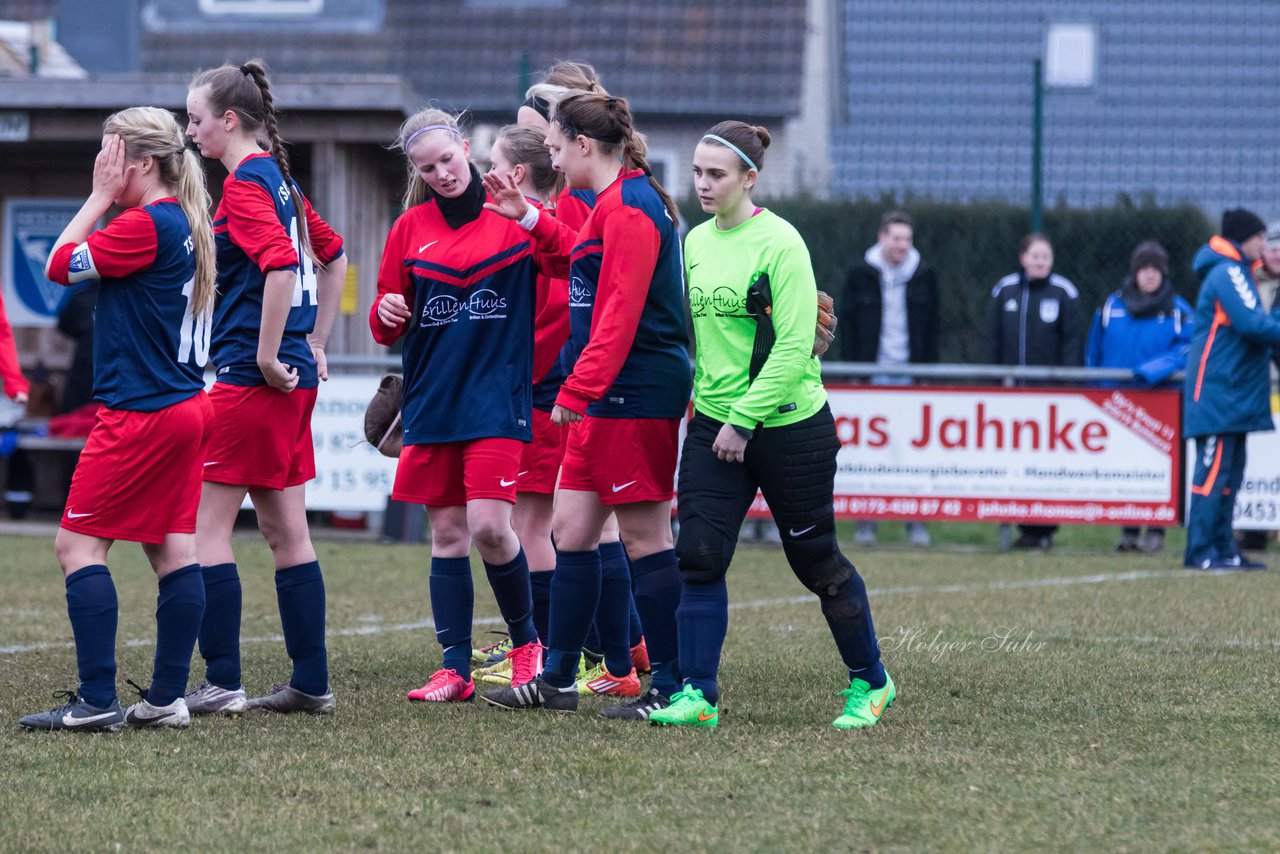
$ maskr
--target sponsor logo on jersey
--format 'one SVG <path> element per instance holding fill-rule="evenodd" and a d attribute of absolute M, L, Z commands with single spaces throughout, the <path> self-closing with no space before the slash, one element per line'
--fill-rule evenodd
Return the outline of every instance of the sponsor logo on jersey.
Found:
<path fill-rule="evenodd" d="M 504 313 L 498 313 L 509 306 L 506 298 L 499 296 L 495 291 L 485 288 L 477 291 L 468 298 L 465 307 L 471 319 L 503 319 L 508 316 Z"/>
<path fill-rule="evenodd" d="M 593 294 L 591 290 L 587 285 L 580 277 L 574 276 L 569 280 L 569 303 L 570 307 L 576 307 L 580 308 L 593 306 Z"/>
<path fill-rule="evenodd" d="M 462 304 L 456 297 L 446 294 L 441 294 L 427 299 L 422 309 L 421 324 L 425 327 L 441 326 L 456 321 Z"/>

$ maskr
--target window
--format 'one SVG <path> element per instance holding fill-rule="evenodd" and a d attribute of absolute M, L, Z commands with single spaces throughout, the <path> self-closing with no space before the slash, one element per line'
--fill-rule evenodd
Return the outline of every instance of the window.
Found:
<path fill-rule="evenodd" d="M 1096 27 L 1092 24 L 1059 24 L 1049 26 L 1046 48 L 1045 67 L 1045 81 L 1048 86 L 1059 88 L 1090 88 L 1095 84 L 1096 70 L 1097 38 Z"/>
<path fill-rule="evenodd" d="M 277 17 L 294 16 L 313 16 L 323 12 L 325 0 L 199 0 L 199 12 L 206 15 L 215 16 L 233 15 Z"/>
<path fill-rule="evenodd" d="M 142 0 L 140 17 L 143 29 L 149 32 L 214 32 L 225 33 L 260 29 L 265 26 L 294 33 L 317 33 L 372 34 L 380 31 L 385 13 L 385 0 Z"/>

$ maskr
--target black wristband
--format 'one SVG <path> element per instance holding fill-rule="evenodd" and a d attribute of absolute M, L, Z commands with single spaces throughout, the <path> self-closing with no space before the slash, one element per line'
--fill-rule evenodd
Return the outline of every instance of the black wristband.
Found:
<path fill-rule="evenodd" d="M 752 439 L 753 435 L 753 431 L 744 427 L 736 425 L 731 425 L 733 429 L 739 436 L 748 441 Z"/>

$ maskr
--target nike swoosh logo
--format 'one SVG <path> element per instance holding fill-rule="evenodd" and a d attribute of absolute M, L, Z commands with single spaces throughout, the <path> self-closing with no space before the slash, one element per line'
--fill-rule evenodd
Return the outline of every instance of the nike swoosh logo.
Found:
<path fill-rule="evenodd" d="M 699 711 L 698 722 L 705 722 L 713 719 L 718 716 L 718 710 L 708 715 L 703 711 Z"/>
<path fill-rule="evenodd" d="M 432 241 L 419 247 L 418 252 L 420 253 L 424 252 L 428 248 L 429 248 L 439 241 L 437 239 L 436 241 Z"/>
<path fill-rule="evenodd" d="M 110 711 L 108 712 L 90 716 L 76 717 L 69 713 L 65 714 L 62 721 L 65 726 L 72 727 L 95 722 L 115 716 L 115 712 Z"/>
<path fill-rule="evenodd" d="M 529 473 L 527 469 L 526 471 L 519 472 L 517 473 L 517 477 L 521 477 Z"/>
<path fill-rule="evenodd" d="M 628 488 L 629 486 L 633 485 L 638 481 L 634 480 L 620 485 L 612 485 L 612 492 L 617 493 L 624 489 Z"/>
<path fill-rule="evenodd" d="M 76 513 L 69 511 L 67 513 L 67 517 L 71 519 L 81 518 L 90 516 L 94 515 L 92 512 L 88 513 Z"/>
<path fill-rule="evenodd" d="M 217 461 L 213 462 L 205 462 L 202 467 L 207 467 L 220 464 L 220 461 Z"/>
<path fill-rule="evenodd" d="M 879 705 L 878 705 L 873 702 L 870 706 L 870 710 L 873 716 L 878 718 L 881 714 L 885 707 L 885 703 L 888 697 L 889 693 L 888 687 L 886 686 L 882 693 Z"/>
<path fill-rule="evenodd" d="M 500 486 L 505 487 L 516 484 L 516 480 L 507 481 L 503 478 L 500 478 Z"/>
<path fill-rule="evenodd" d="M 175 716 L 175 713 L 171 712 L 157 716 L 148 718 L 144 718 L 138 715 L 129 715 L 128 717 L 131 722 L 135 721 L 151 723 L 162 721 Z"/>
<path fill-rule="evenodd" d="M 816 528 L 816 524 L 800 530 L 790 529 L 788 534 L 793 537 L 798 537 Z"/>

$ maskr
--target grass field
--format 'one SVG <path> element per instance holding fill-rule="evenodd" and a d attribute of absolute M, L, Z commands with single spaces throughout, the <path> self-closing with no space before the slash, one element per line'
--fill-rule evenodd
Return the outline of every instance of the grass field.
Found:
<path fill-rule="evenodd" d="M 54 705 L 50 691 L 73 687 L 75 669 L 60 580 L 47 538 L 0 538 L 0 848 L 7 850 L 271 849 L 606 850 L 1127 850 L 1278 849 L 1280 572 L 1215 576 L 1181 570 L 1176 533 L 1163 557 L 1110 555 L 1115 531 L 1065 531 L 1053 554 L 996 553 L 988 528 L 955 528 L 952 546 L 921 552 L 890 548 L 851 554 L 867 579 L 887 665 L 900 686 L 897 702 L 873 731 L 841 732 L 828 725 L 840 708 L 841 669 L 820 614 L 772 548 L 743 548 L 729 577 L 733 612 L 722 672 L 722 722 L 718 730 L 685 731 L 607 723 L 593 714 L 600 701 L 586 701 L 576 717 L 507 713 L 478 703 L 447 707 L 409 705 L 402 695 L 437 667 L 439 653 L 426 620 L 425 548 L 321 543 L 328 586 L 331 668 L 340 711 L 330 718 L 199 719 L 187 732 L 129 732 L 100 736 L 23 733 L 12 723 L 21 714 Z M 245 539 L 237 543 L 245 585 L 244 672 L 251 691 L 287 676 L 265 546 Z M 155 584 L 136 547 L 121 543 L 112 562 L 122 604 L 120 678 L 149 679 Z M 497 614 L 482 578 L 478 578 L 478 640 Z"/>

